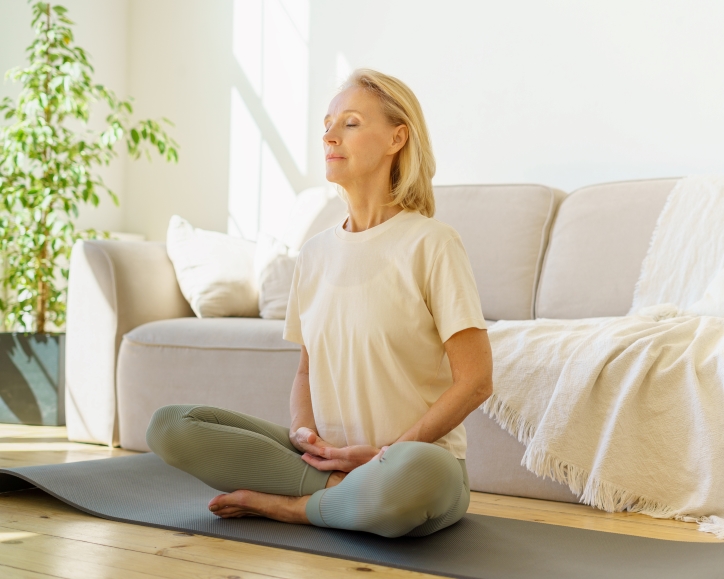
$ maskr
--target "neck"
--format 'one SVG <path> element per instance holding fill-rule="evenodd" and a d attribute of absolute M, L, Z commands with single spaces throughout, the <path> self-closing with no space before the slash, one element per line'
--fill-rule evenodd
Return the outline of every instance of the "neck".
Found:
<path fill-rule="evenodd" d="M 346 231 L 353 232 L 360 232 L 380 224 L 401 212 L 403 208 L 398 205 L 390 206 L 385 204 L 391 200 L 388 174 L 371 182 L 349 184 L 344 187 L 347 194 L 349 217 L 343 226 Z"/>

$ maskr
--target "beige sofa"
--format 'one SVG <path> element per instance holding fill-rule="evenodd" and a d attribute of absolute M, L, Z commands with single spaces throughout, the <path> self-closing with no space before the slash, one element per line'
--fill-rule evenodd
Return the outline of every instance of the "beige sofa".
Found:
<path fill-rule="evenodd" d="M 147 242 L 92 241 L 77 244 L 71 259 L 66 347 L 66 419 L 69 439 L 147 451 L 144 433 L 155 408 L 172 403 L 202 403 L 238 410 L 286 425 L 290 422 L 288 398 L 299 355 L 299 346 L 281 339 L 283 321 L 254 318 L 197 319 L 180 293 L 164 244 Z M 659 179 L 593 185 L 568 194 L 539 185 L 482 185 L 437 187 L 437 218 L 453 225 L 460 233 L 473 267 L 486 319 L 574 318 L 625 315 L 630 308 L 634 289 L 656 220 L 676 179 Z M 578 500 L 564 485 L 538 478 L 519 464 L 525 448 L 478 409 L 465 420 L 468 437 L 468 466 L 472 490 L 574 502 Z"/>

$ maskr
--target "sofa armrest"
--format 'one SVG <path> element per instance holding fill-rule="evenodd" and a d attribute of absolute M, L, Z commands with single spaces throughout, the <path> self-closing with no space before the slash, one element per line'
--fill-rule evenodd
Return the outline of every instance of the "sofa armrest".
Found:
<path fill-rule="evenodd" d="M 100 443 L 112 446 L 120 445 L 116 402 L 116 362 L 123 334 L 149 321 L 194 316 L 192 310 L 180 291 L 172 264 L 169 260 L 164 243 L 94 240 L 77 242 L 72 249 L 68 290 L 66 334 L 66 375 L 65 408 L 68 439 L 74 441 Z"/>

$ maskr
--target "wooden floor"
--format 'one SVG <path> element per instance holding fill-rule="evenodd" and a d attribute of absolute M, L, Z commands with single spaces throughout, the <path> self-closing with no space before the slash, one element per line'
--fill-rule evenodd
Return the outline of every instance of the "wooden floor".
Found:
<path fill-rule="evenodd" d="M 203 578 L 236 579 L 246 578 L 333 579 L 366 576 L 398 578 L 433 577 L 424 574 L 226 540 L 104 520 L 79 511 L 37 489 L 0 494 L 0 575 L 3 579 L 59 577 L 73 579 L 130 579 L 156 577 L 179 579 Z M 475 492 L 468 512 L 500 517 L 646 537 L 683 541 L 720 542 L 711 535 L 699 532 L 695 524 L 655 519 L 642 515 L 626 513 L 609 514 L 586 506 L 480 493 Z M 0 424 L 0 468 L 39 464 L 70 462 L 133 454 L 127 451 L 96 445 L 68 442 L 65 427 L 43 427 Z"/>

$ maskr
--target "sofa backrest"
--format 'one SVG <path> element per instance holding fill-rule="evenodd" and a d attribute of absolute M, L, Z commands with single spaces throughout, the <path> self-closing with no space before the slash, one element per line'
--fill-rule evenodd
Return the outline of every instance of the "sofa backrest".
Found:
<path fill-rule="evenodd" d="M 488 320 L 501 320 L 532 319 L 534 314 L 535 292 L 551 226 L 557 209 L 565 193 L 548 187 L 537 185 L 471 185 L 467 186 L 435 186 L 436 207 L 435 218 L 452 225 L 459 233 L 471 262 L 481 300 L 483 313 Z"/>
<path fill-rule="evenodd" d="M 656 222 L 668 195 L 678 179 L 669 178 L 610 183 L 590 186 L 571 192 L 561 204 L 552 228 L 538 287 L 535 311 L 536 317 L 553 318 L 577 318 L 625 315 L 631 307 L 634 291 Z"/>

